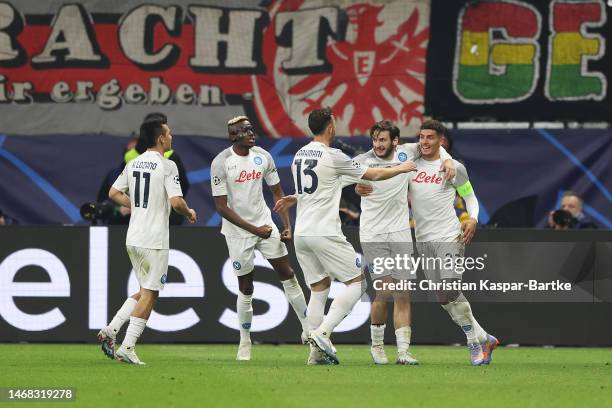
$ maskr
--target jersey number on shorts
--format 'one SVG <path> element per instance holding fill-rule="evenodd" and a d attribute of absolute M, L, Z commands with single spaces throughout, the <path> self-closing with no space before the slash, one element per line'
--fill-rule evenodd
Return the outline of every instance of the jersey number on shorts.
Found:
<path fill-rule="evenodd" d="M 298 194 L 302 194 L 304 192 L 308 194 L 311 194 L 315 192 L 318 186 L 318 179 L 317 174 L 312 170 L 318 165 L 318 160 L 312 159 L 307 159 L 303 161 L 306 167 L 303 171 L 303 175 L 311 177 L 312 182 L 310 187 L 306 187 L 302 189 L 302 181 L 301 177 L 302 173 L 302 159 L 295 160 L 296 170 L 297 189 Z"/>
<path fill-rule="evenodd" d="M 142 204 L 142 208 L 147 208 L 148 204 L 150 183 L 150 173 L 146 172 L 142 172 L 142 177 L 145 181 L 144 186 L 143 200 Z M 141 172 L 137 171 L 133 171 L 133 176 L 135 179 L 135 188 L 134 197 L 135 207 L 141 207 L 140 196 L 140 184 L 141 184 L 140 180 Z"/>

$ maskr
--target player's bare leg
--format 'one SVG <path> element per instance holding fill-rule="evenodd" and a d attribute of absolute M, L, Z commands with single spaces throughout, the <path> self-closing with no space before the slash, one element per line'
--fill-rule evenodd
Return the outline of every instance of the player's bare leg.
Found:
<path fill-rule="evenodd" d="M 107 326 L 100 330 L 97 336 L 103 352 L 108 358 L 115 359 L 115 354 L 114 345 L 116 341 L 117 334 L 120 330 L 124 323 L 128 321 L 132 312 L 140 298 L 140 292 L 137 292 L 130 297 L 129 296 Z"/>
<path fill-rule="evenodd" d="M 462 328 L 466 336 L 467 344 L 470 354 L 471 364 L 475 366 L 485 364 L 485 357 L 479 337 L 475 329 L 473 322 L 474 321 L 470 305 L 464 295 L 459 291 L 439 291 L 437 295 L 443 309 L 445 309 L 455 323 Z M 486 340 L 486 332 L 485 334 L 485 342 Z"/>
<path fill-rule="evenodd" d="M 302 327 L 302 332 L 301 337 L 302 343 L 306 344 L 308 340 L 308 336 L 309 330 L 307 316 L 307 306 L 303 291 L 297 279 L 293 270 L 290 265 L 288 256 L 282 256 L 284 257 L 273 259 L 268 259 L 268 260 L 278 275 L 283 287 L 287 299 L 299 320 Z"/>
<path fill-rule="evenodd" d="M 388 359 L 384 351 L 384 335 L 388 313 L 389 304 L 393 297 L 391 292 L 386 290 L 377 290 L 371 306 L 371 345 L 370 354 L 375 364 L 388 364 Z M 383 283 L 388 283 L 392 282 L 391 276 L 386 276 L 381 279 Z"/>
<path fill-rule="evenodd" d="M 338 326 L 343 319 L 350 313 L 365 291 L 367 287 L 367 283 L 363 274 L 362 274 L 348 281 L 344 282 L 346 286 L 342 292 L 333 300 L 328 313 L 319 327 L 311 333 L 311 340 L 315 346 L 325 353 L 330 360 L 336 364 L 340 364 L 330 339 L 331 334 L 334 328 Z"/>
<path fill-rule="evenodd" d="M 397 346 L 397 353 L 396 364 L 405 365 L 417 365 L 418 361 L 411 354 L 409 350 L 411 339 L 411 328 L 412 312 L 411 308 L 410 295 L 408 291 L 396 291 L 393 293 L 394 303 L 394 323 Z"/>
<path fill-rule="evenodd" d="M 252 345 L 250 335 L 253 312 L 252 304 L 253 284 L 253 271 L 245 275 L 238 276 L 239 290 L 237 301 L 237 310 L 240 332 L 240 341 L 237 354 L 236 359 L 240 361 L 247 361 L 251 359 L 251 349 Z"/>
<path fill-rule="evenodd" d="M 144 329 L 159 295 L 159 291 L 141 288 L 140 293 L 140 297 L 130 317 L 130 322 L 128 326 L 124 340 L 121 346 L 115 354 L 117 359 L 127 363 L 143 365 L 135 352 L 135 344 L 142 333 Z"/>

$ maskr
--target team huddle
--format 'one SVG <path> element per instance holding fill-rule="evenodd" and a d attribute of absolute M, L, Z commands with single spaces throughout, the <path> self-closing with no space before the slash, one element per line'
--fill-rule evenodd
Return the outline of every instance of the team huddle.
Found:
<path fill-rule="evenodd" d="M 400 254 L 414 255 L 409 219 L 409 198 L 414 219 L 417 251 L 430 257 L 463 256 L 465 246 L 474 236 L 478 215 L 478 203 L 464 166 L 453 159 L 439 144 L 445 128 L 437 121 L 425 121 L 421 127 L 419 143 L 399 144 L 399 129 L 388 121 L 377 122 L 370 130 L 373 149 L 352 159 L 339 150 L 330 147 L 336 132 L 335 119 L 329 107 L 310 112 L 308 123 L 314 139 L 295 154 L 291 167 L 295 190 L 294 195 L 284 195 L 272 155 L 255 144 L 255 133 L 247 117 L 239 116 L 228 121 L 228 134 L 232 145 L 216 156 L 211 166 L 212 193 L 217 211 L 223 218 L 221 232 L 225 237 L 234 272 L 238 280 L 237 314 L 241 333 L 236 360 L 250 360 L 254 257 L 256 248 L 268 260 L 278 275 L 287 298 L 301 324 L 301 341 L 309 346 L 308 365 L 339 364 L 337 352 L 330 339 L 332 332 L 352 310 L 367 289 L 366 270 L 373 280 L 390 283 L 416 278 L 414 274 L 398 268 L 374 273 L 371 267 L 372 259 Z M 151 118 L 140 127 L 149 150 L 127 164 L 111 190 L 108 197 L 133 210 L 125 245 L 140 284 L 140 291 L 127 299 L 110 323 L 97 336 L 107 357 L 133 364 L 143 364 L 135 353 L 135 346 L 165 282 L 168 265 L 168 215 L 173 208 L 193 223 L 197 215 L 183 200 L 176 165 L 163 157 L 163 153 L 171 148 L 172 135 L 164 118 Z M 415 365 L 419 362 L 409 351 L 411 336 L 411 306 L 409 292 L 388 290 L 383 286 L 376 294 L 371 311 L 371 356 L 375 364 L 388 364 L 383 345 L 388 305 L 392 299 L 398 364 Z M 439 290 L 436 295 L 442 307 L 465 333 L 472 365 L 489 364 L 499 342 L 478 324 L 464 295 L 458 290 Z M 360 238 L 364 254 L 364 264 L 342 232 L 339 211 L 342 188 L 352 183 L 362 199 Z M 311 291 L 308 304 L 290 263 L 285 242 L 294 241 L 296 255 L 305 280 Z M 452 267 L 424 271 L 428 279 L 444 282 L 460 281 L 461 277 Z M 279 232 L 264 199 L 262 180 L 270 187 L 283 227 Z M 469 219 L 460 224 L 453 206 L 457 192 L 465 201 Z M 325 308 L 333 278 L 346 285 L 333 300 L 326 315 Z M 116 334 L 127 320 L 129 324 L 121 347 L 115 350 Z M 295 230 L 291 227 L 288 208 L 296 204 Z"/>

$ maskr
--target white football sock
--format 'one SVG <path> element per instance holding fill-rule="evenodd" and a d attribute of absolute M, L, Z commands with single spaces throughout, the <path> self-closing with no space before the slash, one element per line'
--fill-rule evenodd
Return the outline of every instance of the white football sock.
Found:
<path fill-rule="evenodd" d="M 442 306 L 449 314 L 454 322 L 461 327 L 465 334 L 468 344 L 478 343 L 478 341 L 471 318 L 471 309 L 469 303 L 456 300 L 454 301 Z"/>
<path fill-rule="evenodd" d="M 237 299 L 237 311 L 240 329 L 240 342 L 250 342 L 250 332 L 253 313 L 252 304 L 252 295 L 245 295 L 239 291 Z"/>
<path fill-rule="evenodd" d="M 112 330 L 115 335 L 119 332 L 124 323 L 129 319 L 131 314 L 137 303 L 137 300 L 129 296 L 116 314 L 107 327 Z"/>
<path fill-rule="evenodd" d="M 307 306 L 303 292 L 295 276 L 294 277 L 281 282 L 283 286 L 286 297 L 300 321 L 303 331 L 307 333 L 309 332 L 307 317 L 306 318 Z"/>
<path fill-rule="evenodd" d="M 472 324 L 474 328 L 478 342 L 482 343 L 487 341 L 487 333 L 479 324 L 473 315 L 473 314 L 470 307 L 469 311 Z M 463 293 L 461 293 L 456 300 L 458 302 L 466 302 L 469 306 L 469 304 Z"/>
<path fill-rule="evenodd" d="M 122 344 L 122 347 L 129 348 L 133 348 L 144 329 L 148 320 L 132 316 L 130 318 L 130 322 L 127 328 L 125 338 Z"/>
<path fill-rule="evenodd" d="M 482 343 L 487 341 L 487 333 L 479 324 L 472 314 L 472 323 L 474 327 L 478 341 Z"/>
<path fill-rule="evenodd" d="M 395 330 L 398 354 L 400 352 L 408 351 L 411 340 L 411 326 L 405 326 Z"/>
<path fill-rule="evenodd" d="M 334 328 L 338 326 L 343 319 L 350 313 L 355 305 L 359 300 L 367 287 L 366 281 L 361 281 L 352 283 L 346 286 L 342 292 L 333 300 L 328 313 L 325 317 L 321 325 L 317 331 L 323 336 L 329 338 Z"/>
<path fill-rule="evenodd" d="M 371 332 L 371 338 L 372 346 L 382 346 L 384 343 L 384 334 L 386 325 L 384 324 L 382 325 L 372 325 L 370 326 Z"/>
<path fill-rule="evenodd" d="M 325 306 L 327 301 L 330 288 L 328 288 L 322 291 L 311 291 L 311 293 L 307 308 L 307 319 L 309 327 L 309 331 L 312 331 L 318 328 L 321 324 L 323 320 L 324 316 Z"/>

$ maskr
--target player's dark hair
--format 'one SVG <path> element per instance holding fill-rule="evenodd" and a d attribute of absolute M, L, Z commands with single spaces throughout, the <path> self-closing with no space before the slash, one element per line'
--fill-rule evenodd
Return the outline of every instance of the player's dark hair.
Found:
<path fill-rule="evenodd" d="M 309 114 L 308 120 L 308 124 L 309 128 L 314 135 L 318 135 L 323 133 L 326 128 L 332 120 L 332 110 L 328 107 L 317 109 Z"/>
<path fill-rule="evenodd" d="M 158 119 L 162 120 L 164 124 L 167 124 L 167 117 L 164 113 L 158 112 L 154 112 L 147 114 L 143 120 L 143 122 L 153 119 Z"/>
<path fill-rule="evenodd" d="M 445 126 L 439 121 L 431 119 L 423 122 L 420 129 L 423 130 L 434 130 L 437 134 L 439 136 L 444 136 L 447 134 L 447 130 Z"/>
<path fill-rule="evenodd" d="M 163 124 L 167 124 L 167 117 L 165 114 L 157 112 L 153 112 L 146 115 L 140 128 L 139 135 L 135 148 L 138 153 L 141 154 L 149 148 L 155 145 L 155 143 L 151 146 L 148 145 L 149 141 L 143 135 L 143 126 L 147 122 L 155 121 L 159 121 Z"/>
<path fill-rule="evenodd" d="M 400 137 L 400 131 L 398 127 L 394 125 L 391 121 L 387 120 L 383 120 L 375 123 L 370 129 L 370 137 L 376 137 L 379 133 L 384 131 L 388 131 L 390 135 L 392 141 Z"/>
<path fill-rule="evenodd" d="M 165 122 L 162 118 L 156 117 L 158 118 L 152 118 L 144 121 L 140 128 L 140 136 L 139 140 L 146 149 L 153 147 L 157 144 L 158 139 L 164 132 L 163 126 Z"/>

